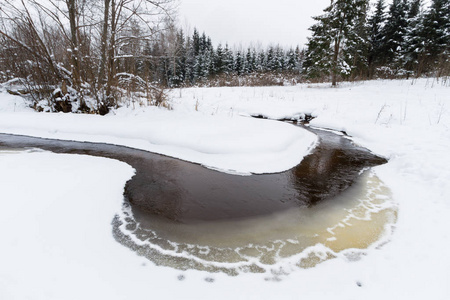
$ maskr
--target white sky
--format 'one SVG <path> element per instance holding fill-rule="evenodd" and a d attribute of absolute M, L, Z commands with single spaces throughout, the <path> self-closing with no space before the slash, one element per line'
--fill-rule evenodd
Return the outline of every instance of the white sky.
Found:
<path fill-rule="evenodd" d="M 315 23 L 311 16 L 317 16 L 323 13 L 323 9 L 330 5 L 330 0 L 178 0 L 180 4 L 179 9 L 179 18 L 180 24 L 188 33 L 192 33 L 194 27 L 210 36 L 215 45 L 228 42 L 229 46 L 246 47 L 250 44 L 266 46 L 270 44 L 279 44 L 285 47 L 304 46 L 310 33 L 308 28 Z M 389 6 L 393 0 L 386 0 L 385 5 Z M 428 4 L 431 0 L 425 0 L 424 4 Z M 371 0 L 372 6 L 376 0 Z"/>
<path fill-rule="evenodd" d="M 322 14 L 324 8 L 329 4 L 331 0 L 278 0 L 274 1 L 264 0 L 180 0 L 179 17 L 180 24 L 191 33 L 194 27 L 210 36 L 215 46 L 219 43 L 246 47 L 251 43 L 257 46 L 259 42 L 264 46 L 271 44 L 279 44 L 285 47 L 304 45 L 310 33 L 308 29 L 314 22 L 311 17 Z"/>

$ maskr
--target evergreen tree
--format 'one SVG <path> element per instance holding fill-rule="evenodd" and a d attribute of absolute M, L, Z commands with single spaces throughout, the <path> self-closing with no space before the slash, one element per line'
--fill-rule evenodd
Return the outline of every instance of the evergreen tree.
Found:
<path fill-rule="evenodd" d="M 228 44 L 225 45 L 224 56 L 224 63 L 223 72 L 226 74 L 230 74 L 233 72 L 234 68 L 234 58 L 233 53 L 230 49 L 228 45 Z"/>
<path fill-rule="evenodd" d="M 185 80 L 186 62 L 186 54 L 187 54 L 184 34 L 182 30 L 179 30 L 176 35 L 175 47 L 175 51 L 171 61 L 169 70 L 168 71 L 168 87 L 178 86 L 182 84 Z"/>
<path fill-rule="evenodd" d="M 368 18 L 368 40 L 369 44 L 368 55 L 368 60 L 369 78 L 372 78 L 374 73 L 375 68 L 381 64 L 382 57 L 383 41 L 383 35 L 382 31 L 384 22 L 386 18 L 384 0 L 378 0 L 376 4 L 374 14 Z"/>
<path fill-rule="evenodd" d="M 257 70 L 257 53 L 255 48 L 253 48 L 251 52 L 251 62 L 250 62 L 252 73 L 257 72 L 258 68 Z"/>
<path fill-rule="evenodd" d="M 287 53 L 287 65 L 286 67 L 288 71 L 295 71 L 297 68 L 297 59 L 296 54 L 294 50 L 295 49 L 290 48 Z"/>
<path fill-rule="evenodd" d="M 198 32 L 196 28 L 194 28 L 194 30 L 193 34 L 192 39 L 193 55 L 195 56 L 199 55 L 201 46 L 200 43 L 201 45 L 200 37 Z"/>
<path fill-rule="evenodd" d="M 361 16 L 366 14 L 368 0 L 337 0 L 332 2 L 325 10 L 323 15 L 312 18 L 318 22 L 310 28 L 312 35 L 307 44 L 308 48 L 305 63 L 304 70 L 309 78 L 316 78 L 331 75 L 332 85 L 336 86 L 338 76 L 348 76 L 352 67 L 347 64 L 348 56 L 345 52 L 348 47 L 351 43 L 358 43 L 354 40 L 359 38 L 356 33 L 352 31 L 356 22 L 360 20 Z"/>
<path fill-rule="evenodd" d="M 271 46 L 270 45 L 266 53 L 265 62 L 265 66 L 267 71 L 272 71 L 276 70 L 275 49 Z"/>
<path fill-rule="evenodd" d="M 255 65 L 258 72 L 263 72 L 267 71 L 266 65 L 265 64 L 266 58 L 265 58 L 266 56 L 263 50 L 261 50 L 257 53 Z"/>
<path fill-rule="evenodd" d="M 211 70 L 212 72 L 212 55 L 211 51 L 207 50 L 199 56 L 201 60 L 201 61 L 200 65 L 199 63 L 200 69 L 199 77 L 204 80 L 208 79 L 210 75 L 212 75 Z"/>
<path fill-rule="evenodd" d="M 419 73 L 419 58 L 423 53 L 424 49 L 423 24 L 422 0 L 409 0 L 408 3 L 408 7 L 407 20 L 408 24 L 406 34 L 404 40 L 403 53 L 402 57 L 403 63 L 403 68 L 406 70 L 408 78 L 412 73 Z"/>
<path fill-rule="evenodd" d="M 189 37 L 186 40 L 186 52 L 185 73 L 185 81 L 186 81 L 190 84 L 194 84 L 196 80 L 195 75 L 194 69 L 195 63 L 195 53 L 193 40 Z"/>
<path fill-rule="evenodd" d="M 305 50 L 300 50 L 299 46 L 297 46 L 295 50 L 295 55 L 297 62 L 297 72 L 301 72 L 302 69 L 305 56 Z"/>
<path fill-rule="evenodd" d="M 213 48 L 209 51 L 210 55 L 209 72 L 210 76 L 215 76 L 218 74 L 218 70 L 216 64 L 218 59 L 217 56 L 217 51 Z"/>
<path fill-rule="evenodd" d="M 279 46 L 277 46 L 275 50 L 274 64 L 273 68 L 275 71 L 282 72 L 285 70 L 286 66 L 286 60 L 284 50 Z"/>
<path fill-rule="evenodd" d="M 217 47 L 215 58 L 215 69 L 217 74 L 220 74 L 226 72 L 225 67 L 225 51 L 220 43 Z"/>
<path fill-rule="evenodd" d="M 450 0 L 433 0 L 429 10 L 425 13 L 423 21 L 423 31 L 422 35 L 424 39 L 424 49 L 426 56 L 426 66 L 430 69 L 448 63 L 449 59 L 450 51 Z"/>
<path fill-rule="evenodd" d="M 396 73 L 401 66 L 401 55 L 403 52 L 402 48 L 404 45 L 404 38 L 406 34 L 408 24 L 406 15 L 408 10 L 407 0 L 393 0 L 393 2 L 389 8 L 386 24 L 383 29 L 383 43 L 382 48 L 383 62 L 392 68 Z"/>
<path fill-rule="evenodd" d="M 252 62 L 252 53 L 250 48 L 248 48 L 247 51 L 245 59 L 245 68 L 244 73 L 248 74 L 254 72 L 254 66 Z"/>
<path fill-rule="evenodd" d="M 193 83 L 196 83 L 202 79 L 203 75 L 203 65 L 204 67 L 203 57 L 202 55 L 198 55 L 194 57 L 193 74 Z"/>
<path fill-rule="evenodd" d="M 234 71 L 237 75 L 241 75 L 244 73 L 245 67 L 245 59 L 243 54 L 242 51 L 238 50 L 236 53 L 236 54 L 234 62 Z"/>
<path fill-rule="evenodd" d="M 369 2 L 367 1 L 361 4 L 360 9 L 356 14 L 353 22 L 349 24 L 350 29 L 349 29 L 347 38 L 345 43 L 343 43 L 343 60 L 348 68 L 348 75 L 354 79 L 355 77 L 364 78 L 368 76 L 368 56 L 370 45 L 368 38 L 367 15 L 369 8 Z"/>

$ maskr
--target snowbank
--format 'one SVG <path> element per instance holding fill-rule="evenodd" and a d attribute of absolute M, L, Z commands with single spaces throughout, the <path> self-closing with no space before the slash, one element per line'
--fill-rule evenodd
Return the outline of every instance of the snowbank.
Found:
<path fill-rule="evenodd" d="M 240 174 L 281 172 L 291 168 L 298 164 L 315 146 L 317 139 L 315 135 L 303 129 L 291 125 L 273 121 L 267 121 L 244 117 L 235 114 L 212 116 L 194 112 L 170 111 L 153 107 L 142 109 L 123 108 L 108 116 L 38 113 L 26 110 L 22 100 L 17 97 L 6 97 L 0 93 L 0 132 L 5 133 L 26 135 L 45 138 L 107 143 L 131 147 L 178 158 L 203 165 L 207 167 L 230 173 Z"/>

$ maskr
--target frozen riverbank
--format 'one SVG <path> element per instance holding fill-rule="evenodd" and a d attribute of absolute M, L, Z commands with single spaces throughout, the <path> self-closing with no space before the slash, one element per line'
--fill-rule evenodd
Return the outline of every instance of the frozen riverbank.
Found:
<path fill-rule="evenodd" d="M 260 120 L 234 115 L 210 116 L 196 112 L 186 113 L 178 110 L 172 111 L 150 107 L 134 110 L 130 108 L 123 108 L 104 117 L 93 115 L 86 115 L 37 113 L 26 108 L 22 99 L 4 93 L 0 94 L 0 132 L 45 138 L 106 143 L 126 146 L 165 155 L 200 164 L 206 167 L 233 174 L 268 173 L 285 171 L 297 165 L 315 146 L 317 138 L 308 131 L 275 121 Z M 12 106 L 16 112 L 11 112 Z"/>

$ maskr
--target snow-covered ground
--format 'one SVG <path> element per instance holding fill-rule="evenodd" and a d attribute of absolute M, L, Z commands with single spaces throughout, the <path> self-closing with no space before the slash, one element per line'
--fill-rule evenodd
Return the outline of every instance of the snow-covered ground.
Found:
<path fill-rule="evenodd" d="M 129 166 L 113 160 L 83 156 L 26 151 L 0 153 L 0 199 L 4 212 L 0 220 L 0 299 L 146 299 L 155 297 L 178 299 L 416 299 L 448 299 L 450 295 L 450 259 L 448 254 L 450 219 L 450 100 L 449 85 L 429 78 L 416 81 L 378 81 L 341 84 L 340 88 L 330 88 L 326 85 L 301 85 L 290 87 L 185 89 L 172 91 L 174 111 L 151 108 L 122 108 L 107 117 L 36 113 L 26 108 L 21 99 L 0 92 L 0 133 L 13 133 L 55 138 L 118 143 L 176 156 L 229 172 L 256 173 L 285 170 L 299 162 L 315 142 L 315 138 L 297 127 L 273 121 L 252 119 L 244 116 L 260 114 L 273 118 L 292 117 L 306 112 L 318 116 L 310 125 L 346 131 L 356 142 L 389 159 L 388 164 L 375 168 L 375 173 L 392 191 L 399 208 L 398 220 L 394 234 L 387 244 L 371 246 L 357 262 L 341 254 L 310 269 L 298 269 L 288 275 L 278 275 L 279 281 L 266 281 L 271 274 L 244 274 L 234 277 L 191 270 L 184 272 L 154 265 L 115 242 L 111 232 L 111 220 L 121 208 L 123 186 L 133 173 Z"/>
<path fill-rule="evenodd" d="M 23 101 L 17 101 L 16 97 L 1 97 L 4 104 L 0 104 L 0 132 L 5 133 L 29 135 L 46 138 L 109 143 L 128 146 L 174 157 L 201 164 L 207 167 L 238 174 L 281 172 L 295 166 L 314 146 L 317 140 L 315 136 L 309 132 L 279 122 L 259 120 L 233 115 L 220 115 L 215 117 L 199 113 L 191 113 L 180 110 L 171 111 L 150 107 L 134 110 L 126 107 L 104 117 L 96 115 L 58 114 L 38 114 L 25 108 Z M 11 108 L 19 111 L 11 114 Z"/>

